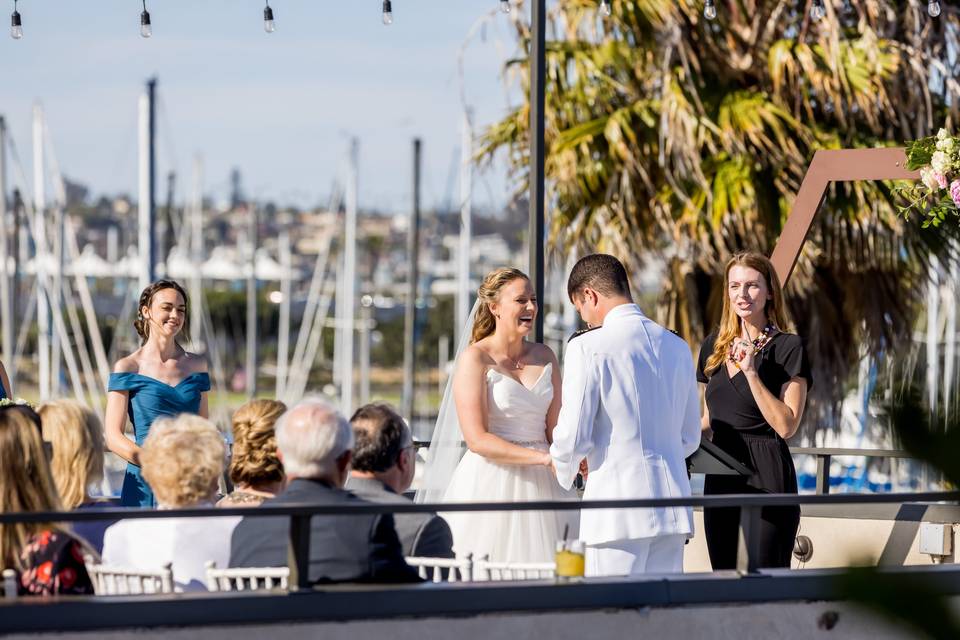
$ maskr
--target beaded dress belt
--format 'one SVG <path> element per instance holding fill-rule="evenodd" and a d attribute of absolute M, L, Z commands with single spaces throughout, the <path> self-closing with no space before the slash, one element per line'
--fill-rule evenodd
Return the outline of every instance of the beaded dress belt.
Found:
<path fill-rule="evenodd" d="M 526 447 L 544 445 L 544 446 L 548 445 L 547 440 L 529 441 L 508 440 L 510 443 Z"/>

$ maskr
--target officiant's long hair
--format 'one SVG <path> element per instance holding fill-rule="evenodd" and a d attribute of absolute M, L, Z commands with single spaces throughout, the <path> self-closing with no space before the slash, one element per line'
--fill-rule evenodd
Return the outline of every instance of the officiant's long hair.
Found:
<path fill-rule="evenodd" d="M 744 266 L 758 271 L 764 278 L 771 297 L 766 303 L 764 310 L 768 321 L 781 331 L 787 329 L 787 319 L 784 307 L 781 283 L 772 262 L 765 256 L 756 252 L 736 253 L 726 264 L 723 283 L 724 291 L 720 326 L 714 345 L 713 353 L 709 357 L 704 368 L 705 373 L 712 374 L 725 360 L 733 341 L 740 335 L 741 329 L 740 320 L 732 306 L 726 290 L 729 285 L 729 272 L 735 266 Z"/>
<path fill-rule="evenodd" d="M 476 342 L 492 334 L 495 329 L 495 320 L 489 304 L 498 303 L 502 289 L 511 282 L 517 279 L 530 280 L 526 274 L 516 268 L 504 267 L 490 272 L 484 279 L 478 290 L 478 298 L 480 303 L 477 311 L 471 334 L 471 344 Z"/>

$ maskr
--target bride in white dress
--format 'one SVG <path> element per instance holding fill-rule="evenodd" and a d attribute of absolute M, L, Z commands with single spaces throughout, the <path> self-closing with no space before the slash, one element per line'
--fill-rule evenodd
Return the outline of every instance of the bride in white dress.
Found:
<path fill-rule="evenodd" d="M 533 329 L 538 305 L 528 277 L 517 269 L 503 268 L 488 274 L 480 288 L 469 345 L 459 354 L 453 379 L 448 387 L 433 436 L 418 502 L 517 502 L 547 500 L 576 499 L 576 492 L 562 490 L 556 479 L 548 449 L 560 409 L 561 376 L 555 354 L 544 345 L 524 340 Z M 563 538 L 566 525 L 572 538 L 578 530 L 577 511 L 508 511 L 500 512 L 449 512 L 442 514 L 453 531 L 454 551 L 459 556 L 488 557 L 491 561 L 539 562 L 552 560 L 557 539 Z"/>

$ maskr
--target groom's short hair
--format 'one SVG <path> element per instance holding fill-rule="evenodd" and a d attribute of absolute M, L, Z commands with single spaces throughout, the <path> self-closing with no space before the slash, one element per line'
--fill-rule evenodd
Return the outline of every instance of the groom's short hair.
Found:
<path fill-rule="evenodd" d="M 575 295 L 580 294 L 584 288 L 589 287 L 607 296 L 614 296 L 618 295 L 630 298 L 631 294 L 629 282 L 625 267 L 616 257 L 606 254 L 591 254 L 580 259 L 574 266 L 568 279 L 568 296 L 572 302 Z"/>

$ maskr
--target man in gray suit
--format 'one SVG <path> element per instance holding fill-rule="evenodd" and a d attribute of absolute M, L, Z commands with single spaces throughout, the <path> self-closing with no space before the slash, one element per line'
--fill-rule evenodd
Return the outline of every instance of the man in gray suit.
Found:
<path fill-rule="evenodd" d="M 351 426 L 332 406 L 322 400 L 303 400 L 282 415 L 276 425 L 277 448 L 287 476 L 287 487 L 264 505 L 303 505 L 364 504 L 363 500 L 343 489 L 351 462 L 353 435 Z M 318 515 L 311 518 L 310 535 L 309 580 L 313 583 L 346 582 L 366 582 L 387 583 L 420 581 L 417 572 L 406 563 L 391 513 L 360 515 Z M 289 517 L 244 517 L 232 533 L 230 567 L 272 567 L 288 565 Z"/>
<path fill-rule="evenodd" d="M 350 420 L 355 438 L 351 476 L 346 485 L 347 490 L 368 501 L 386 503 L 403 503 L 410 501 L 402 495 L 410 488 L 415 473 L 416 455 L 411 432 L 401 417 L 388 404 L 374 403 L 359 408 Z M 454 558 L 452 533 L 446 521 L 436 514 L 394 514 L 395 526 L 406 556 Z"/>

